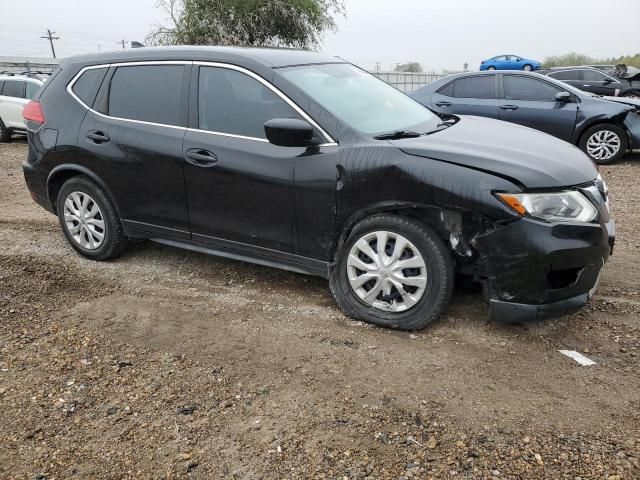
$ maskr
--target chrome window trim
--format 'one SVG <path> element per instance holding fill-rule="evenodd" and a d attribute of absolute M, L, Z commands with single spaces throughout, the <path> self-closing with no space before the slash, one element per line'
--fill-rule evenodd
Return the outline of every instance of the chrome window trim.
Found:
<path fill-rule="evenodd" d="M 326 142 L 319 145 L 317 147 L 334 146 L 339 145 L 328 133 L 303 110 L 276 87 L 262 77 L 243 67 L 220 62 L 192 61 L 170 61 L 139 61 L 112 63 L 88 66 L 84 67 L 71 79 L 66 88 L 67 92 L 84 108 L 101 117 L 109 119 L 146 125 L 156 126 L 228 137 L 269 143 L 268 139 L 240 135 L 223 132 L 219 132 L 187 127 L 164 124 L 146 121 L 110 116 L 97 111 L 87 105 L 71 90 L 82 74 L 88 70 L 94 69 L 127 66 L 162 65 L 194 65 L 224 68 L 241 72 L 257 80 L 271 90 L 321 133 L 325 138 Z"/>

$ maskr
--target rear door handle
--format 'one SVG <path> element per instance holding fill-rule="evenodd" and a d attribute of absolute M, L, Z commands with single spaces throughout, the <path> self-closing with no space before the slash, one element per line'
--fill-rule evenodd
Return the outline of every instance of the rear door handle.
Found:
<path fill-rule="evenodd" d="M 185 160 L 189 163 L 195 166 L 202 167 L 209 167 L 213 166 L 217 163 L 217 159 L 216 155 L 212 152 L 203 149 L 193 148 L 186 151 Z"/>
<path fill-rule="evenodd" d="M 501 105 L 500 108 L 504 110 L 517 110 L 519 107 L 515 105 Z"/>
<path fill-rule="evenodd" d="M 437 101 L 436 106 L 441 107 L 448 107 L 452 105 L 452 103 L 451 102 L 441 101 L 443 102 L 438 102 Z"/>
<path fill-rule="evenodd" d="M 101 131 L 92 130 L 87 132 L 86 137 L 93 141 L 94 143 L 99 144 L 105 143 L 110 141 L 110 137 L 105 133 Z"/>

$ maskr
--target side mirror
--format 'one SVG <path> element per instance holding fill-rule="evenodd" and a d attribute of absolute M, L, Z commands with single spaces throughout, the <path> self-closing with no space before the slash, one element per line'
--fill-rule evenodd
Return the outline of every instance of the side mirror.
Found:
<path fill-rule="evenodd" d="M 613 80 L 609 78 L 605 78 L 605 80 L 603 82 L 604 85 L 612 84 Z"/>
<path fill-rule="evenodd" d="M 572 102 L 572 97 L 570 93 L 565 91 L 557 93 L 555 98 L 557 102 L 568 103 Z"/>
<path fill-rule="evenodd" d="M 267 121 L 264 125 L 265 133 L 268 141 L 274 145 L 288 147 L 302 147 L 311 146 L 318 143 L 313 141 L 313 127 L 305 121 L 299 119 L 289 118 L 278 118 Z"/>

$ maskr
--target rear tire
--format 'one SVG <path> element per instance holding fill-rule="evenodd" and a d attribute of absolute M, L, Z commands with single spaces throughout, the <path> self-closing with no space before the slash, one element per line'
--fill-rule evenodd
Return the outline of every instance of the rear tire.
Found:
<path fill-rule="evenodd" d="M 117 257 L 126 249 L 128 241 L 114 206 L 102 188 L 90 179 L 82 176 L 77 176 L 68 180 L 62 185 L 57 198 L 57 211 L 61 228 L 68 242 L 78 253 L 87 258 L 98 261 L 110 260 Z"/>
<path fill-rule="evenodd" d="M 1 118 L 0 119 L 0 143 L 5 143 L 10 142 L 11 138 L 11 134 L 10 130 L 6 127 Z"/>
<path fill-rule="evenodd" d="M 489 71 L 494 71 L 497 69 L 493 66 L 490 66 L 486 69 Z"/>
<path fill-rule="evenodd" d="M 384 327 L 405 330 L 420 330 L 439 317 L 448 305 L 454 285 L 454 270 L 452 257 L 441 239 L 428 227 L 416 221 L 390 214 L 380 214 L 365 219 L 355 226 L 346 241 L 339 248 L 330 277 L 330 288 L 336 302 L 347 316 Z M 372 279 L 365 283 L 359 281 L 367 276 Z M 385 243 L 383 248 L 377 247 L 381 241 Z"/>
<path fill-rule="evenodd" d="M 598 164 L 610 164 L 620 159 L 626 153 L 628 146 L 628 141 L 626 133 L 622 128 L 614 124 L 600 124 L 589 128 L 583 134 L 578 145 L 590 158 Z"/>

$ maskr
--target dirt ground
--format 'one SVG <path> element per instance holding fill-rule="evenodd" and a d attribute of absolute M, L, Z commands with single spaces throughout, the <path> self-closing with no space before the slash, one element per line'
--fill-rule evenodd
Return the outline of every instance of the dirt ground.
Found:
<path fill-rule="evenodd" d="M 570 317 L 526 326 L 501 326 L 486 322 L 486 307 L 479 293 L 456 293 L 445 316 L 424 331 L 410 334 L 376 328 L 348 319 L 336 308 L 324 280 L 147 243 L 136 246 L 115 262 L 97 263 L 80 258 L 66 245 L 55 218 L 32 202 L 20 171 L 27 145 L 17 140 L 0 146 L 0 478 L 41 479 L 96 478 L 234 478 L 241 479 L 340 478 L 639 479 L 640 467 L 640 156 L 600 169 L 609 184 L 619 232 L 615 252 L 605 270 L 599 294 L 587 309 Z M 598 363 L 583 368 L 557 350 L 577 349 Z"/>

